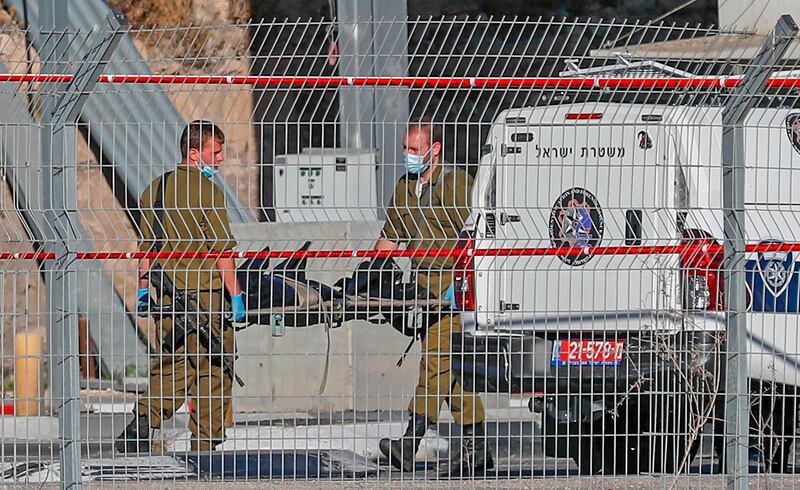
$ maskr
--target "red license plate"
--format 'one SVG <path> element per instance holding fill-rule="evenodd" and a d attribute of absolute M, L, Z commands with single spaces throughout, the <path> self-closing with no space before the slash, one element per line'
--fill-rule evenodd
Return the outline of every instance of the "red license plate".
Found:
<path fill-rule="evenodd" d="M 606 366 L 615 365 L 620 365 L 623 359 L 624 341 L 610 340 L 588 340 L 575 339 L 571 340 L 560 340 L 554 341 L 553 352 L 551 360 L 551 365 L 602 365 Z"/>

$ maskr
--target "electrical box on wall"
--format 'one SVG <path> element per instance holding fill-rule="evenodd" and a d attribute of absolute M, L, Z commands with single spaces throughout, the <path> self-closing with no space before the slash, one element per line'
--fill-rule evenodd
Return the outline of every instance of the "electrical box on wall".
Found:
<path fill-rule="evenodd" d="M 283 222 L 346 221 L 377 221 L 377 202 L 376 179 L 377 160 L 375 151 L 327 148 L 304 149 L 298 154 L 276 155 L 273 175 L 276 221 Z"/>

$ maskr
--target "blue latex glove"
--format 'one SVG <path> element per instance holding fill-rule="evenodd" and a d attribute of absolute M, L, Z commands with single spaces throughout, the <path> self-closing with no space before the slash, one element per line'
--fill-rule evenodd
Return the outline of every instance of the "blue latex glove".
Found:
<path fill-rule="evenodd" d="M 238 323 L 246 321 L 245 297 L 245 293 L 243 292 L 238 295 L 231 297 L 231 301 L 232 317 L 233 321 Z"/>
<path fill-rule="evenodd" d="M 137 294 L 137 302 L 136 307 L 137 311 L 137 315 L 141 317 L 147 317 L 149 312 L 150 306 L 149 288 L 139 288 Z"/>
<path fill-rule="evenodd" d="M 454 286 L 451 284 L 450 286 L 445 292 L 442 298 L 443 300 L 451 302 L 450 303 L 450 307 L 453 308 L 455 307 L 454 302 Z"/>

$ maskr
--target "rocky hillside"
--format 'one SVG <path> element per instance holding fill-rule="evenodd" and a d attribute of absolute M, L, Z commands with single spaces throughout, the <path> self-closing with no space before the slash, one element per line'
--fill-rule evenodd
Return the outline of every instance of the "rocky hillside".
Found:
<path fill-rule="evenodd" d="M 138 27 L 219 23 L 244 22 L 250 19 L 260 20 L 310 18 L 330 18 L 337 0 L 108 0 L 111 4 L 121 8 L 134 26 Z M 408 17 L 430 17 L 461 15 L 486 15 L 500 17 L 536 17 L 613 19 L 650 20 L 683 4 L 684 0 L 452 0 L 408 0 Z M 670 22 L 710 25 L 716 23 L 717 0 L 696 0 L 693 4 L 686 6 L 666 19 Z"/>

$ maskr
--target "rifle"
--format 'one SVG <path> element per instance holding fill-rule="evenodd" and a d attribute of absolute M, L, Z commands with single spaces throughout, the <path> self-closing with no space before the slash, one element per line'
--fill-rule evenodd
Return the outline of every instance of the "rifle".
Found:
<path fill-rule="evenodd" d="M 231 379 L 235 379 L 239 386 L 244 386 L 244 382 L 234 371 L 232 363 L 225 355 L 222 343 L 218 336 L 209 329 L 207 320 L 201 320 L 195 307 L 197 300 L 190 297 L 185 293 L 176 289 L 171 281 L 160 265 L 154 263 L 150 270 L 150 283 L 160 297 L 168 296 L 171 300 L 171 305 L 151 305 L 149 312 L 154 318 L 162 318 L 167 315 L 172 315 L 173 323 L 171 332 L 167 333 L 162 341 L 162 350 L 166 353 L 173 354 L 184 345 L 188 336 L 195 333 L 200 343 L 208 348 L 208 352 L 211 356 L 210 364 L 222 367 L 224 371 Z"/>

